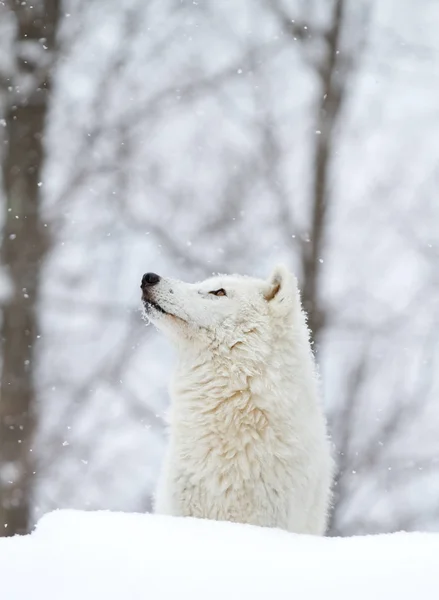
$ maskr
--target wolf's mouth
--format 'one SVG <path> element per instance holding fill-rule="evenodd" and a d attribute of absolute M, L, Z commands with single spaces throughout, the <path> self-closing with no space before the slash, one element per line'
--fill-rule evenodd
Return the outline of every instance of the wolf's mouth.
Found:
<path fill-rule="evenodd" d="M 152 308 L 163 314 L 167 315 L 171 314 L 165 310 L 157 303 L 149 299 L 144 298 L 143 301 L 145 307 L 148 311 L 148 308 Z"/>

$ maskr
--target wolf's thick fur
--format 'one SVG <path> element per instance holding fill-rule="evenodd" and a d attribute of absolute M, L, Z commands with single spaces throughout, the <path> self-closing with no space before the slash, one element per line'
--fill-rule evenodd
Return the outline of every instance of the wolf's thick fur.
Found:
<path fill-rule="evenodd" d="M 238 276 L 220 276 L 195 285 L 162 278 L 153 284 L 145 283 L 142 288 L 146 315 L 177 345 L 179 360 L 171 388 L 170 439 L 157 491 L 155 508 L 157 513 L 233 521 L 280 528 L 296 533 L 324 534 L 328 515 L 332 474 L 332 462 L 323 413 L 319 402 L 317 379 L 306 323 L 295 278 L 283 267 L 278 267 L 268 281 Z"/>

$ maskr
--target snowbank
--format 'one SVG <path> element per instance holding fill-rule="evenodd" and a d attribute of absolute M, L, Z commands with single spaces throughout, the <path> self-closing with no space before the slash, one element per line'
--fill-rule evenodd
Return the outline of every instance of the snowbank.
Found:
<path fill-rule="evenodd" d="M 172 600 L 176 599 L 207 600 L 322 600 L 439 600 L 439 534 L 401 534 L 340 539 L 321 539 L 241 525 L 146 515 L 101 512 L 91 513 L 64 510 L 45 515 L 31 536 L 0 539 L 0 594 L 2 600 Z"/>

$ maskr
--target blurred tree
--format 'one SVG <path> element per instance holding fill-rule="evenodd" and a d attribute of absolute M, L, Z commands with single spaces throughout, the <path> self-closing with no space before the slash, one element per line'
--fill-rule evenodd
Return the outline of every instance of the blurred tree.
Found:
<path fill-rule="evenodd" d="M 2 75 L 2 80 L 7 87 L 4 114 L 6 137 L 2 155 L 2 168 L 5 203 L 4 226 L 1 248 L 1 258 L 9 277 L 12 291 L 2 307 L 1 335 L 2 361 L 2 372 L 0 392 L 0 536 L 24 533 L 28 530 L 32 489 L 33 456 L 31 444 L 37 418 L 34 370 L 38 327 L 38 308 L 41 274 L 50 241 L 47 229 L 41 219 L 40 200 L 41 177 L 44 158 L 44 135 L 51 91 L 51 77 L 56 51 L 56 36 L 59 20 L 60 4 L 59 0 L 36 0 L 30 3 L 13 0 L 9 6 L 15 30 L 13 46 L 13 71 Z"/>

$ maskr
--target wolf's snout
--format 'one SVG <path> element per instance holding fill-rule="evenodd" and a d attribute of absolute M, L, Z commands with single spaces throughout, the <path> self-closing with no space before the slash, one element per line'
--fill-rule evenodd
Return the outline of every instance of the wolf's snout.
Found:
<path fill-rule="evenodd" d="M 142 278 L 141 284 L 141 288 L 143 289 L 148 288 L 154 286 L 159 283 L 160 279 L 160 276 L 154 273 L 148 272 L 150 273 L 145 273 Z"/>

